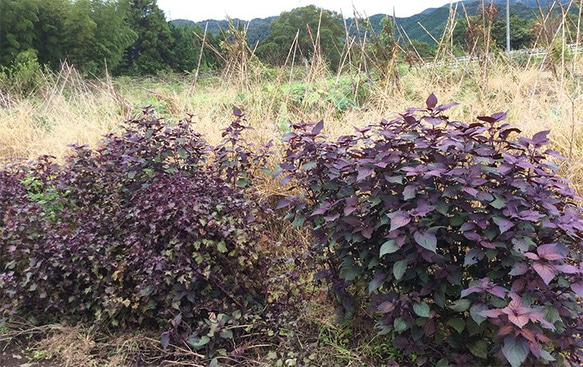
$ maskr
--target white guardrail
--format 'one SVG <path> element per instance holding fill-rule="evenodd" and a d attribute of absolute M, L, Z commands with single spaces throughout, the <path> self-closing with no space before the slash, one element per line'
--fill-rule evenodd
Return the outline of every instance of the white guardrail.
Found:
<path fill-rule="evenodd" d="M 457 57 L 448 61 L 434 61 L 434 59 L 426 59 L 422 66 L 438 66 L 462 64 L 470 62 L 476 62 L 482 58 L 479 56 L 460 56 L 462 57 Z M 549 50 L 548 48 L 537 48 L 535 49 L 527 49 L 513 50 L 508 53 L 504 52 L 501 53 L 509 55 L 509 57 L 514 57 L 524 55 L 531 57 L 544 57 L 548 54 Z M 583 44 L 568 44 L 567 47 L 571 52 L 583 52 Z"/>

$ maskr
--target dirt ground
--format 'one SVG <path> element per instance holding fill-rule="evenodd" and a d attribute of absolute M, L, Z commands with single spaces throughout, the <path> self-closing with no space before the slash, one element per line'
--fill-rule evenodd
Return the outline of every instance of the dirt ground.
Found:
<path fill-rule="evenodd" d="M 54 367 L 58 366 L 55 362 L 51 362 L 51 360 L 34 360 L 32 353 L 28 353 L 26 350 L 26 346 L 21 344 L 13 343 L 8 344 L 5 342 L 0 341 L 0 367 Z"/>

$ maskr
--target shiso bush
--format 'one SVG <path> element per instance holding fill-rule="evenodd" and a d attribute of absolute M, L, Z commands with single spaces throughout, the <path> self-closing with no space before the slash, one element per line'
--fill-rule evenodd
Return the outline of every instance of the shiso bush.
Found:
<path fill-rule="evenodd" d="M 190 347 L 211 357 L 220 349 L 225 357 L 234 344 L 232 340 L 241 334 L 254 333 L 253 325 L 258 325 L 266 312 L 268 257 L 264 223 L 270 212 L 249 188 L 254 179 L 247 163 L 258 156 L 248 145 L 238 145 L 245 118 L 239 109 L 235 109 L 236 118 L 225 133 L 225 142 L 216 147 L 209 146 L 193 128 L 189 118 L 174 124 L 157 118 L 152 108 L 146 108 L 141 116 L 126 122 L 121 132 L 107 135 L 95 150 L 77 145 L 61 164 L 52 157 L 40 157 L 35 164 L 13 164 L 0 171 L 0 309 L 3 314 L 33 318 L 38 322 L 89 322 L 101 328 L 143 326 L 165 331 L 160 339 L 164 348 L 176 341 L 185 341 Z M 244 175 L 246 185 L 237 185 L 238 180 Z M 233 134 L 239 137 L 235 142 L 229 139 Z M 239 348 L 237 356 L 246 353 Z"/>
<path fill-rule="evenodd" d="M 580 298 L 583 294 L 582 229 L 580 199 L 557 173 L 560 154 L 548 148 L 548 131 L 537 133 L 532 138 L 518 137 L 519 130 L 504 122 L 506 113 L 478 117 L 476 122 L 466 123 L 449 119 L 443 112 L 456 104 L 439 105 L 432 93 L 424 108 L 410 109 L 392 120 L 356 129 L 354 135 L 342 136 L 333 142 L 321 136 L 323 122 L 294 124 L 295 130 L 284 135 L 286 150 L 281 172 L 284 183 L 291 182 L 301 189 L 301 195 L 284 199 L 277 206 L 291 208 L 288 217 L 297 226 L 312 224 L 315 237 L 314 251 L 324 255 L 327 267 L 321 274 L 329 279 L 344 317 L 352 316 L 364 301 L 376 318 L 378 331 L 419 364 L 446 365 L 536 365 L 566 362 L 576 365 L 583 363 L 583 318 Z"/>
<path fill-rule="evenodd" d="M 321 135 L 324 123 L 299 123 L 284 138 L 284 159 L 276 170 L 284 183 L 296 185 L 301 195 L 284 199 L 276 207 L 278 213 L 289 207 L 288 217 L 297 228 L 309 224 L 313 229 L 313 258 L 321 259 L 323 268 L 316 278 L 328 278 L 344 319 L 366 309 L 376 321 L 377 331 L 418 365 L 581 364 L 583 274 L 581 200 L 557 173 L 560 154 L 548 148 L 548 131 L 535 134 L 532 138 L 518 137 L 519 130 L 504 122 L 504 112 L 482 117 L 471 123 L 450 120 L 444 113 L 456 103 L 440 105 L 432 93 L 424 108 L 409 109 L 394 119 L 358 129 L 353 134 L 330 141 Z M 277 323 L 291 293 L 286 284 L 277 284 L 276 295 L 268 294 L 276 281 L 271 276 L 278 257 L 266 228 L 276 219 L 254 187 L 269 168 L 270 146 L 259 148 L 244 140 L 245 120 L 241 109 L 234 108 L 235 121 L 223 132 L 223 143 L 211 148 L 188 119 L 168 124 L 147 107 L 142 116 L 126 122 L 121 132 L 107 135 L 96 149 L 76 145 L 63 163 L 45 155 L 32 164 L 15 162 L 0 169 L 0 314 L 27 318 L 39 322 L 88 322 L 102 328 L 143 326 L 162 331 L 161 346 L 184 343 L 213 362 L 237 363 L 250 339 L 277 334 Z"/>

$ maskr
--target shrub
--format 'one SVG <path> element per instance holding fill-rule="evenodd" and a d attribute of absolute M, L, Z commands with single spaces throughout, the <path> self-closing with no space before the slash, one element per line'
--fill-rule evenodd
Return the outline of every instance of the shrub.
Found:
<path fill-rule="evenodd" d="M 345 316 L 350 317 L 363 296 L 377 316 L 377 329 L 406 354 L 416 354 L 418 364 L 428 363 L 465 365 L 510 363 L 514 367 L 526 361 L 537 364 L 564 358 L 576 363 L 581 363 L 583 322 L 579 297 L 583 296 L 583 263 L 580 255 L 583 225 L 576 195 L 556 173 L 558 167 L 550 158 L 560 159 L 558 153 L 546 148 L 548 131 L 537 133 L 531 138 L 510 139 L 518 129 L 503 122 L 506 113 L 478 117 L 478 121 L 469 124 L 451 120 L 442 113 L 456 103 L 437 106 L 437 100 L 432 93 L 423 109 L 410 109 L 393 120 L 357 129 L 355 134 L 328 141 L 319 136 L 324 123 L 298 123 L 284 138 L 287 145 L 285 161 L 281 166 L 285 182 L 292 180 L 305 192 L 303 196 L 283 200 L 278 207 L 292 206 L 289 218 L 297 226 L 310 222 L 314 229 L 317 251 L 327 253 L 328 275 Z"/>
<path fill-rule="evenodd" d="M 268 168 L 268 159 L 271 154 L 272 141 L 262 147 L 258 147 L 244 139 L 243 135 L 246 130 L 253 130 L 252 127 L 245 125 L 246 121 L 245 115 L 240 109 L 235 107 L 233 111 L 235 118 L 222 134 L 223 139 L 221 143 L 213 149 L 215 166 L 227 182 L 235 187 L 246 188 L 256 187 L 261 176 L 260 172 L 270 175 L 271 171 Z"/>
<path fill-rule="evenodd" d="M 10 67 L 0 67 L 0 92 L 3 88 L 7 92 L 20 96 L 26 96 L 33 95 L 47 83 L 43 74 L 43 67 L 39 64 L 36 50 L 29 49 L 18 54 Z"/>
<path fill-rule="evenodd" d="M 188 119 L 173 125 L 158 119 L 148 107 L 143 116 L 127 122 L 122 133 L 108 135 L 96 150 L 77 146 L 63 165 L 57 165 L 52 157 L 43 157 L 34 165 L 0 171 L 0 237 L 0 262 L 4 265 L 0 272 L 0 312 L 34 317 L 40 322 L 66 321 L 71 322 L 88 321 L 102 327 L 121 326 L 142 326 L 166 329 L 161 342 L 165 348 L 172 341 L 187 341 L 191 347 L 214 357 L 220 348 L 234 348 L 233 338 L 252 331 L 255 326 L 241 327 L 261 317 L 265 311 L 267 275 L 266 238 L 262 231 L 267 212 L 256 198 L 227 181 L 222 168 L 228 162 L 225 155 L 220 162 L 211 159 L 213 150 L 193 129 Z M 251 160 L 256 155 L 233 144 L 232 159 L 238 160 L 240 154 Z M 240 113 L 233 125 L 242 129 Z M 239 348 L 235 357 L 244 352 Z"/>

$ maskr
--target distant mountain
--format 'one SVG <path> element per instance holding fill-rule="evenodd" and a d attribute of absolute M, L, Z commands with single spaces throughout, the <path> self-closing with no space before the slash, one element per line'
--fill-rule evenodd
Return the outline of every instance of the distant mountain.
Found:
<path fill-rule="evenodd" d="M 537 0 L 511 0 L 511 3 L 521 3 L 526 6 L 528 7 L 537 9 L 539 5 L 539 2 L 542 8 L 547 8 L 552 7 L 554 3 L 556 7 L 557 4 L 561 4 L 565 5 L 569 4 L 570 0 L 539 0 L 537 3 Z M 496 4 L 506 4 L 506 0 L 494 0 L 495 5 Z"/>
<path fill-rule="evenodd" d="M 275 19 L 279 18 L 279 15 L 266 18 L 257 18 L 250 21 L 247 21 L 235 18 L 230 20 L 235 28 L 244 28 L 248 26 L 247 31 L 247 39 L 250 46 L 254 47 L 257 42 L 266 38 L 270 33 L 269 24 Z M 198 26 L 204 30 L 207 26 L 207 32 L 217 35 L 228 30 L 229 29 L 229 20 L 217 20 L 211 19 L 203 21 L 195 22 L 189 20 L 177 19 L 170 22 L 178 26 L 193 25 Z"/>
<path fill-rule="evenodd" d="M 398 34 L 404 37 L 433 44 L 433 38 L 439 40 L 445 28 L 450 12 L 450 4 L 437 8 L 428 8 L 418 14 L 408 17 L 399 17 L 395 18 Z M 561 4 L 568 4 L 570 0 L 510 0 L 510 12 L 521 18 L 532 19 L 539 15 L 539 4 L 544 9 L 550 9 L 553 3 Z M 259 18 L 248 21 L 237 19 L 230 20 L 237 27 L 247 27 L 247 33 L 248 41 L 251 47 L 266 38 L 270 33 L 269 24 L 280 16 L 274 16 L 266 18 Z M 170 21 L 176 25 L 197 25 L 203 29 L 208 23 L 208 32 L 218 34 L 229 29 L 229 20 L 208 20 L 197 22 L 181 19 Z M 451 5 L 456 11 L 456 17 L 472 16 L 478 14 L 482 8 L 482 0 L 463 0 Z M 381 20 L 390 15 L 377 14 L 367 18 L 371 26 L 377 34 L 382 29 Z M 505 12 L 506 0 L 493 0 L 493 1 L 502 17 Z M 347 18 L 347 25 L 354 36 L 356 31 L 354 18 Z M 556 4 L 555 9 L 559 10 Z"/>
<path fill-rule="evenodd" d="M 410 17 L 400 18 L 396 18 L 395 21 L 402 36 L 407 36 L 411 39 L 426 42 L 430 44 L 434 43 L 433 38 L 437 40 L 441 38 L 450 14 L 450 4 L 445 6 L 417 14 Z M 451 8 L 455 13 L 457 18 L 479 14 L 482 9 L 482 2 L 478 0 L 467 0 L 456 3 L 452 3 Z M 511 0 L 510 12 L 520 18 L 527 19 L 533 19 L 538 13 L 538 8 L 526 5 L 526 3 L 534 2 L 536 7 L 536 0 Z M 495 0 L 494 3 L 497 7 L 501 17 L 505 13 L 506 0 Z"/>

